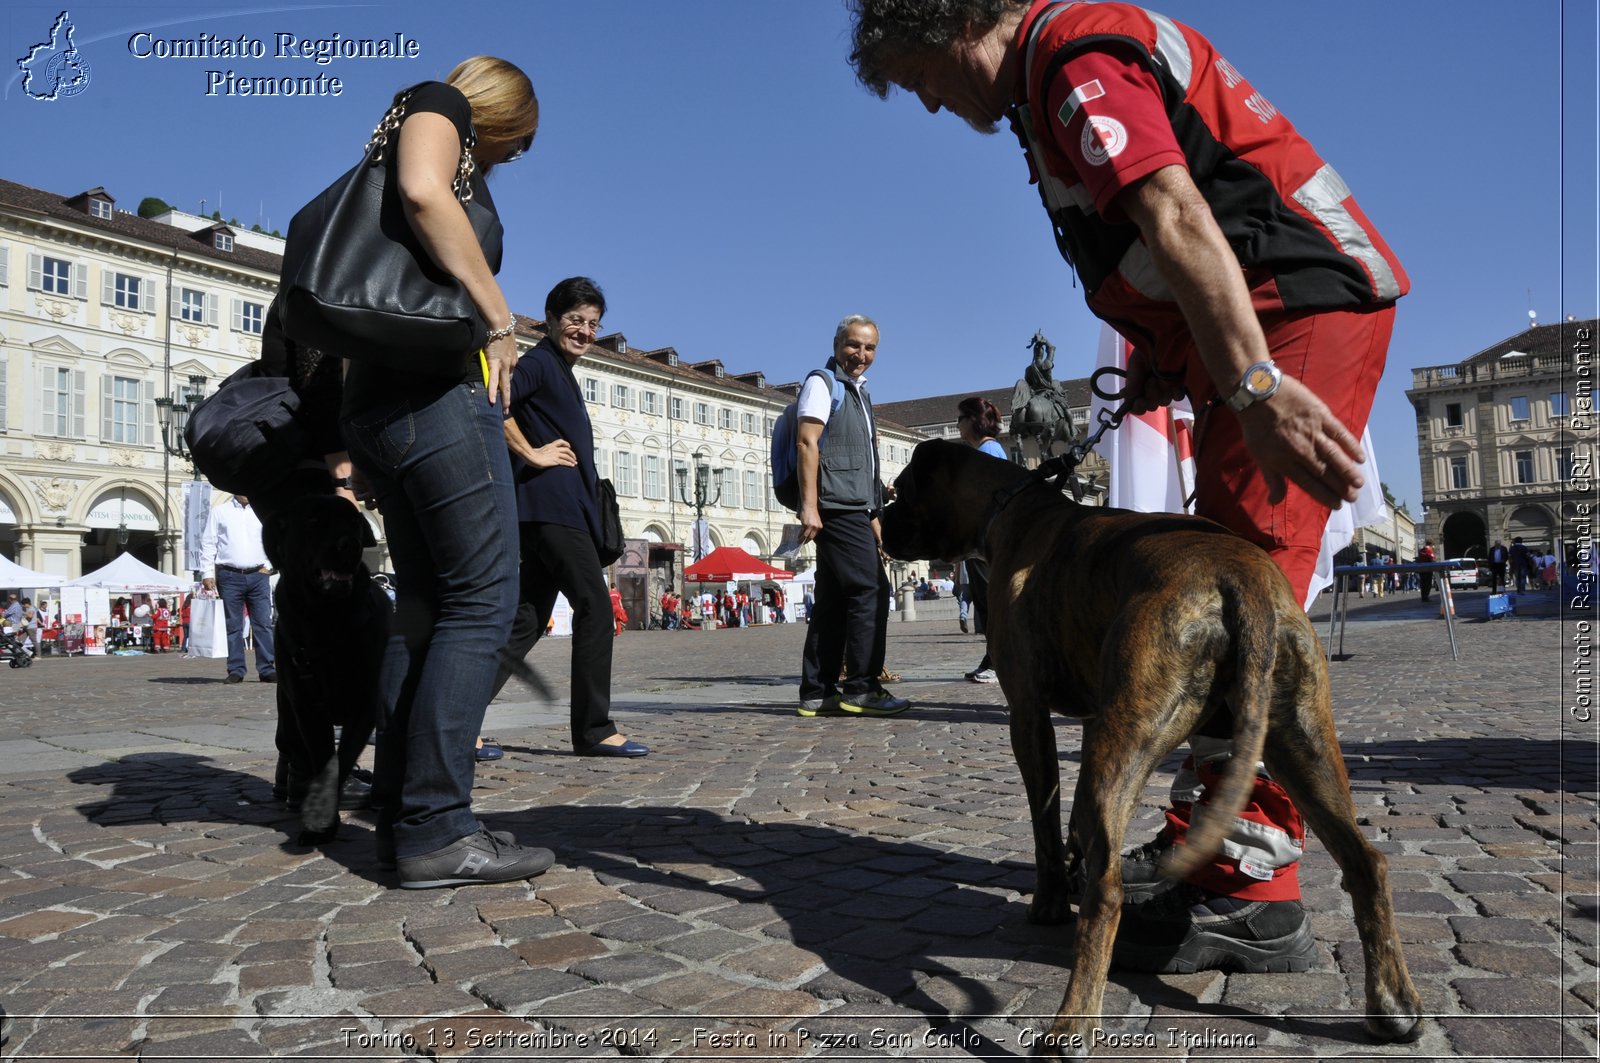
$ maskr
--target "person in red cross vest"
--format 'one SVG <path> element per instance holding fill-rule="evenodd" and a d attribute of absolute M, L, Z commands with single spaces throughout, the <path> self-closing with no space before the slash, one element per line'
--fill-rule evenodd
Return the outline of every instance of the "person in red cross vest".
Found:
<path fill-rule="evenodd" d="M 1385 363 L 1397 301 L 1410 284 L 1398 261 L 1339 175 L 1271 102 L 1200 33 L 1165 16 L 1125 3 L 1066 3 L 1049 0 L 853 0 L 852 63 L 863 86 L 882 98 L 898 86 L 934 113 L 945 109 L 984 133 L 1007 120 L 1019 138 L 1060 251 L 1077 275 L 1090 309 L 1133 345 L 1126 390 L 1132 412 L 1143 414 L 1187 394 L 1197 412 L 1196 510 L 1268 551 L 1304 602 L 1331 507 L 1357 498 L 1365 456 L 1359 443 Z M 1280 785 L 1259 768 L 1255 791 L 1216 862 L 1162 895 L 1153 870 L 1162 850 L 1179 842 L 1230 752 L 1231 720 L 1222 712 L 1200 728 L 1176 782 L 1166 826 L 1156 840 L 1124 856 L 1122 873 L 1132 901 L 1122 912 L 1116 959 L 1123 967 L 1170 972 L 1222 967 L 1251 971 L 1307 969 L 1315 948 L 1296 878 L 1304 834 L 1299 814 Z"/>

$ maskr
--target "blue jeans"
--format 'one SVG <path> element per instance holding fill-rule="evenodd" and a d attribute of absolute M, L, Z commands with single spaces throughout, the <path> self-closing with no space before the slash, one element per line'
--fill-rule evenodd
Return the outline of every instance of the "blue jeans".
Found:
<path fill-rule="evenodd" d="M 265 573 L 255 572 L 243 573 L 219 567 L 216 571 L 217 588 L 224 610 L 228 649 L 228 674 L 243 677 L 246 673 L 244 642 L 244 615 L 248 611 L 258 674 L 263 677 L 275 675 L 272 606 L 269 577 Z"/>
<path fill-rule="evenodd" d="M 475 744 L 494 685 L 501 647 L 506 644 L 517 597 L 518 535 L 510 466 L 499 407 L 488 405 L 483 387 L 460 383 L 441 391 L 392 397 L 343 416 L 342 431 L 352 459 L 370 484 L 383 517 L 398 588 L 394 626 L 384 661 L 382 721 L 375 759 L 374 799 L 380 810 L 379 831 L 393 829 L 397 857 L 414 857 L 442 848 L 480 828 L 471 808 Z"/>

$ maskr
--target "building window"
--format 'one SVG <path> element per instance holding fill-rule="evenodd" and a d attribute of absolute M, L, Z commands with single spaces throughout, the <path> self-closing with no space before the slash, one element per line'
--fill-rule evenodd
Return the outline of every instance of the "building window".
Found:
<path fill-rule="evenodd" d="M 629 452 L 619 451 L 615 455 L 613 470 L 613 476 L 614 486 L 618 495 L 631 496 L 637 494 L 636 473 L 636 465 L 634 455 Z"/>
<path fill-rule="evenodd" d="M 757 418 L 756 414 L 749 412 L 741 414 L 741 429 L 744 434 L 755 434 L 757 430 Z"/>
<path fill-rule="evenodd" d="M 216 325 L 216 296 L 209 297 L 202 290 L 187 288 L 179 288 L 177 294 L 177 316 L 179 320 L 193 324 Z"/>
<path fill-rule="evenodd" d="M 685 460 L 676 459 L 672 460 L 672 489 L 677 492 L 676 497 L 692 502 L 693 497 L 692 488 L 689 482 L 688 464 Z"/>
<path fill-rule="evenodd" d="M 1449 459 L 1449 464 L 1452 489 L 1463 490 L 1470 487 L 1468 471 L 1468 462 L 1466 456 L 1454 456 Z"/>
<path fill-rule="evenodd" d="M 628 386 L 620 384 L 612 385 L 611 405 L 615 408 L 632 410 L 631 390 Z"/>
<path fill-rule="evenodd" d="M 1458 428 L 1464 426 L 1463 408 L 1461 403 L 1448 403 L 1445 408 L 1445 423 L 1447 427 Z"/>
<path fill-rule="evenodd" d="M 234 237 L 229 234 L 219 232 L 214 235 L 214 245 L 216 249 L 229 252 L 234 251 Z"/>
<path fill-rule="evenodd" d="M 584 398 L 587 403 L 600 403 L 600 383 L 596 378 L 583 378 L 582 386 Z"/>
<path fill-rule="evenodd" d="M 770 439 L 775 429 L 776 425 L 775 419 L 769 416 L 764 419 L 764 435 Z"/>
<path fill-rule="evenodd" d="M 143 382 L 136 378 L 113 376 L 104 378 L 102 421 L 102 441 L 137 446 L 142 440 Z"/>
<path fill-rule="evenodd" d="M 640 393 L 640 412 L 651 415 L 658 415 L 661 410 L 660 393 L 653 391 L 645 390 Z"/>
<path fill-rule="evenodd" d="M 728 430 L 733 430 L 735 423 L 735 416 L 733 410 L 726 408 L 719 408 L 718 413 L 718 425 L 719 429 Z"/>
<path fill-rule="evenodd" d="M 762 480 L 759 472 L 754 470 L 745 470 L 744 475 L 744 509 L 759 510 L 763 509 L 763 501 Z"/>
<path fill-rule="evenodd" d="M 73 438 L 84 438 L 85 371 L 45 366 L 41 371 L 41 404 L 40 435 Z"/>
<path fill-rule="evenodd" d="M 694 423 L 707 426 L 712 425 L 711 409 L 710 404 L 703 402 L 696 402 L 694 405 Z"/>
<path fill-rule="evenodd" d="M 733 470 L 725 468 L 714 468 L 712 472 L 712 497 L 717 499 L 717 504 L 724 507 L 733 508 L 739 506 L 738 483 Z"/>
<path fill-rule="evenodd" d="M 1519 484 L 1529 484 L 1534 482 L 1534 465 L 1533 452 L 1529 450 L 1514 451 L 1515 482 Z"/>
<path fill-rule="evenodd" d="M 102 301 L 107 305 L 127 310 L 140 311 L 149 309 L 150 293 L 142 278 L 118 272 L 106 271 L 103 275 Z"/>
<path fill-rule="evenodd" d="M 1528 421 L 1530 417 L 1529 399 L 1524 396 L 1515 396 L 1510 399 L 1511 422 L 1518 422 Z"/>
<path fill-rule="evenodd" d="M 258 335 L 262 333 L 265 308 L 263 304 L 237 298 L 233 302 L 233 330 Z"/>
<path fill-rule="evenodd" d="M 685 401 L 682 397 L 672 396 L 669 400 L 669 417 L 674 420 L 686 420 Z"/>
<path fill-rule="evenodd" d="M 89 212 L 92 217 L 109 220 L 113 217 L 114 211 L 111 203 L 105 200 L 97 199 L 89 199 Z"/>
<path fill-rule="evenodd" d="M 74 294 L 74 272 L 72 263 L 66 260 L 45 256 L 30 256 L 31 263 L 29 287 L 50 294 L 69 296 Z"/>
<path fill-rule="evenodd" d="M 1555 463 L 1556 479 L 1562 483 L 1569 483 L 1572 478 L 1573 467 L 1572 460 L 1573 451 L 1571 447 L 1556 447 L 1555 452 Z"/>
<path fill-rule="evenodd" d="M 643 495 L 646 499 L 659 500 L 665 498 L 661 474 L 661 458 L 657 455 L 644 455 L 642 459 L 642 479 Z"/>
<path fill-rule="evenodd" d="M 1551 416 L 1570 416 L 1570 407 L 1568 394 L 1563 391 L 1550 393 Z"/>

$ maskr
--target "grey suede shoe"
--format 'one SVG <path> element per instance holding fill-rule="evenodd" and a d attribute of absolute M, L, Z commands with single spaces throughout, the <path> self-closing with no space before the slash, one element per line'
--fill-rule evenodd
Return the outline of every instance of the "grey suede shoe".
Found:
<path fill-rule="evenodd" d="M 480 827 L 478 831 L 440 849 L 419 856 L 399 859 L 398 866 L 402 889 L 422 889 L 517 881 L 541 874 L 554 863 L 554 854 L 548 849 L 522 846 L 514 842 L 508 842 Z"/>

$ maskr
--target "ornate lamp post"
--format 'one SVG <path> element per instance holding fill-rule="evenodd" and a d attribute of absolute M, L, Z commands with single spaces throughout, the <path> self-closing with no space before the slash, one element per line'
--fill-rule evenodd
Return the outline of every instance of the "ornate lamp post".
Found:
<path fill-rule="evenodd" d="M 705 527 L 703 514 L 706 507 L 716 505 L 720 501 L 721 489 L 720 483 L 713 489 L 711 483 L 711 470 L 708 453 L 702 449 L 694 453 L 695 469 L 693 496 L 689 495 L 687 470 L 681 470 L 678 479 L 678 498 L 685 504 L 693 507 L 696 515 L 694 527 L 694 562 L 700 560 L 704 555 L 701 549 L 700 528 Z"/>

